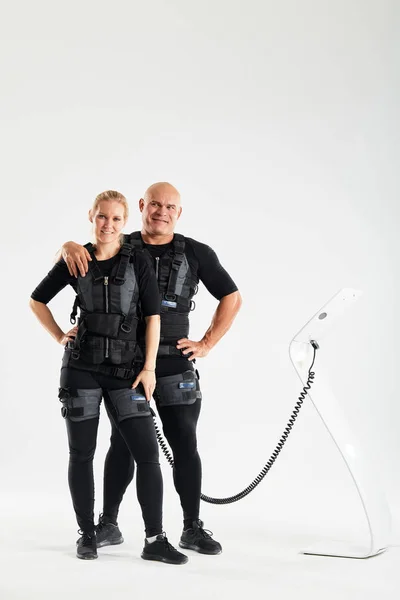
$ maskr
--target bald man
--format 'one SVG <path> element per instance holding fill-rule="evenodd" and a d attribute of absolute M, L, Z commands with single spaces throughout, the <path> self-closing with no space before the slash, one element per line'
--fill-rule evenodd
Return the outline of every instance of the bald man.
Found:
<path fill-rule="evenodd" d="M 241 306 L 241 297 L 236 285 L 220 263 L 214 251 L 209 246 L 173 232 L 182 212 L 180 193 L 174 186 L 163 181 L 149 186 L 138 205 L 142 216 L 142 229 L 125 237 L 125 242 L 142 252 L 155 271 L 159 286 L 161 307 L 161 335 L 156 367 L 157 384 L 154 397 L 165 435 L 172 450 L 174 461 L 173 478 L 183 511 L 183 531 L 179 543 L 180 547 L 206 554 L 219 554 L 222 550 L 221 544 L 212 538 L 212 533 L 205 530 L 199 516 L 201 488 L 201 462 L 197 447 L 196 429 L 202 402 L 198 372 L 194 367 L 195 360 L 206 356 L 229 329 Z M 133 478 L 134 463 L 127 447 L 117 428 L 113 427 L 110 447 L 105 461 L 103 510 L 97 528 L 97 547 L 123 543 L 123 538 L 117 522 L 119 507 L 127 487 Z M 193 299 L 200 281 L 219 302 L 208 329 L 199 342 L 189 339 L 189 315 L 195 306 Z M 73 242 L 67 242 L 62 248 L 62 254 L 71 274 L 84 276 L 88 269 L 89 254 L 85 248 Z M 140 356 L 143 352 L 144 337 L 139 333 L 138 345 Z"/>

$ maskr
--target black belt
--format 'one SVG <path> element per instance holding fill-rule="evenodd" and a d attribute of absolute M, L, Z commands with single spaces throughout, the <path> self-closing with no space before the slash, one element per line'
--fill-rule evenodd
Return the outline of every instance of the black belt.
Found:
<path fill-rule="evenodd" d="M 122 379 L 128 379 L 133 377 L 136 373 L 135 369 L 131 369 L 123 368 L 111 365 L 91 365 L 76 361 L 74 359 L 70 359 L 67 367 L 75 368 L 79 370 L 89 371 L 106 375 L 111 376 Z"/>
<path fill-rule="evenodd" d="M 178 349 L 173 345 L 161 344 L 158 349 L 157 358 L 169 356 L 174 356 L 187 358 L 183 356 L 182 351 Z M 142 361 L 144 357 L 144 352 L 142 347 L 138 346 L 136 350 L 136 354 L 135 359 L 137 361 Z"/>

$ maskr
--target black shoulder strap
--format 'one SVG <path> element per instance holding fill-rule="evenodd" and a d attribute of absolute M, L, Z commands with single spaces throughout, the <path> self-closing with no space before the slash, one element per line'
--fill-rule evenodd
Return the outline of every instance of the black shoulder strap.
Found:
<path fill-rule="evenodd" d="M 89 267 L 94 278 L 96 281 L 96 272 L 98 271 L 97 275 L 98 279 L 102 278 L 99 267 L 95 258 L 94 253 L 94 248 L 92 243 L 88 243 L 83 246 L 88 250 L 93 262 L 89 261 Z M 77 310 L 80 306 L 79 297 L 80 296 L 76 295 L 73 306 L 72 311 L 70 315 L 70 321 L 72 325 L 76 323 Z M 100 272 L 100 277 L 98 276 Z M 92 267 L 92 263 L 94 264 Z M 94 271 L 93 269 L 94 266 Z"/>
<path fill-rule="evenodd" d="M 167 289 L 165 296 L 166 299 L 176 301 L 176 295 L 175 293 L 178 273 L 181 265 L 184 259 L 185 243 L 185 239 L 183 235 L 179 234 L 174 234 L 173 245 L 173 254 L 171 267 Z"/>
<path fill-rule="evenodd" d="M 79 297 L 80 296 L 76 295 L 73 306 L 72 311 L 70 315 L 70 323 L 74 325 L 75 325 L 76 322 L 77 310 L 80 305 L 79 301 Z"/>
<path fill-rule="evenodd" d="M 185 237 L 181 234 L 174 234 L 174 237 L 172 242 L 173 244 L 174 252 L 177 254 L 184 254 L 185 248 Z"/>
<path fill-rule="evenodd" d="M 135 249 L 142 249 L 145 247 L 144 246 L 140 231 L 135 231 L 137 232 L 132 232 L 131 234 L 125 235 L 125 242 L 131 244 L 131 246 Z"/>
<path fill-rule="evenodd" d="M 133 253 L 134 249 L 130 243 L 124 243 L 121 248 L 120 253 L 120 258 L 117 271 L 114 277 L 114 282 L 118 285 L 122 285 L 125 281 L 125 275 L 126 271 L 130 258 L 131 254 Z"/>
<path fill-rule="evenodd" d="M 94 247 L 92 243 L 88 243 L 83 246 L 88 250 L 88 251 L 92 259 L 93 260 L 89 262 L 89 269 L 92 275 L 95 282 L 97 282 L 103 279 L 103 275 L 101 271 L 94 253 Z"/>

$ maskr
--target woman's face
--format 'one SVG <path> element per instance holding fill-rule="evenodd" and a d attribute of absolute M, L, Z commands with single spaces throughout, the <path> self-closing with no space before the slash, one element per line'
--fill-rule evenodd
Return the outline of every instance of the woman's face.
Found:
<path fill-rule="evenodd" d="M 124 208 L 123 204 L 117 201 L 101 201 L 95 211 L 89 213 L 89 218 L 93 225 L 93 232 L 97 242 L 106 243 L 112 243 L 117 241 L 126 221 L 124 215 Z"/>

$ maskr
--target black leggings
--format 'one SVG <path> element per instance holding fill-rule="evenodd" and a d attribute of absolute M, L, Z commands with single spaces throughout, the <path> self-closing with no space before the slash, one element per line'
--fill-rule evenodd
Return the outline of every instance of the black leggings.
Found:
<path fill-rule="evenodd" d="M 105 405 L 113 427 L 122 443 L 132 465 L 137 462 L 137 496 L 140 504 L 145 525 L 146 536 L 152 536 L 162 532 L 162 508 L 163 486 L 158 453 L 158 447 L 153 422 L 151 416 L 128 418 L 118 424 L 113 406 L 108 395 L 108 390 L 129 388 L 132 382 L 120 380 L 70 368 L 62 368 L 60 388 L 90 389 L 102 388 Z M 95 451 L 99 418 L 92 418 L 85 421 L 76 422 L 67 417 L 66 420 L 70 454 L 68 476 L 70 490 L 78 524 L 82 531 L 89 533 L 94 532 L 94 493 L 93 460 Z M 121 465 L 115 464 L 116 472 L 121 473 Z M 130 472 L 130 481 L 133 475 L 133 466 Z"/>
<path fill-rule="evenodd" d="M 158 412 L 163 424 L 163 431 L 173 452 L 174 464 L 173 474 L 175 487 L 180 497 L 185 525 L 189 526 L 199 515 L 202 471 L 200 457 L 197 450 L 196 428 L 201 406 L 201 401 L 199 398 L 194 404 L 190 405 L 159 407 Z M 104 515 L 116 522 L 120 504 L 127 487 L 133 478 L 134 470 L 134 462 L 123 438 L 117 428 L 112 425 L 111 444 L 105 460 L 104 481 L 104 502 L 103 507 Z"/>

